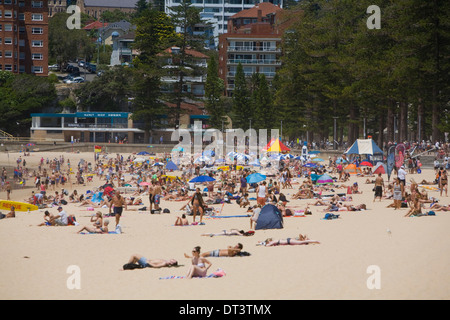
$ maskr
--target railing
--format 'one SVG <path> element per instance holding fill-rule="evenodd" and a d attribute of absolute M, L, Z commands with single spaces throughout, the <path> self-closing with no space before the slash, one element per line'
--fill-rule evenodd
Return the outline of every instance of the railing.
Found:
<path fill-rule="evenodd" d="M 81 123 L 64 123 L 63 127 L 66 128 L 87 128 L 106 129 L 119 129 L 124 128 L 124 129 L 128 128 L 128 124 L 101 124 Z M 56 130 L 59 127 L 55 127 Z"/>
<path fill-rule="evenodd" d="M 258 72 L 259 74 L 263 74 L 267 77 L 274 77 L 276 73 L 277 72 Z M 234 77 L 236 76 L 236 72 L 228 72 L 227 75 L 229 77 Z M 250 76 L 254 73 L 256 73 L 256 71 L 254 72 L 244 72 L 245 77 L 246 76 Z"/>
<path fill-rule="evenodd" d="M 272 59 L 228 59 L 227 62 L 227 64 L 240 64 L 238 63 L 245 64 L 257 64 L 262 65 L 260 64 L 271 65 L 281 65 L 281 61 Z"/>
<path fill-rule="evenodd" d="M 281 50 L 280 48 L 272 47 L 252 46 L 231 46 L 227 48 L 228 52 L 281 52 Z"/>

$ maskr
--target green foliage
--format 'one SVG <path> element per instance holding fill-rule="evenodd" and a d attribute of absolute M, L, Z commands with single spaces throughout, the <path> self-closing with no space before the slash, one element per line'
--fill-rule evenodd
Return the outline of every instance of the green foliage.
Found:
<path fill-rule="evenodd" d="M 42 112 L 42 110 L 53 105 L 56 98 L 56 91 L 53 83 L 47 77 L 39 77 L 32 75 L 23 74 L 15 75 L 7 75 L 3 72 L 0 72 L 0 112 L 2 116 L 0 119 L 0 127 L 1 129 L 14 135 L 25 136 L 29 135 L 29 129 L 31 125 L 30 113 Z"/>
<path fill-rule="evenodd" d="M 221 129 L 222 127 L 227 125 L 224 102 L 222 98 L 223 93 L 224 89 L 224 85 L 223 80 L 218 77 L 218 66 L 215 57 L 210 57 L 208 65 L 207 79 L 205 85 L 205 107 L 207 111 L 210 116 L 209 123 L 211 127 Z"/>
<path fill-rule="evenodd" d="M 81 29 L 67 29 L 66 22 L 70 15 L 64 12 L 56 13 L 52 18 L 49 19 L 49 51 L 50 59 L 56 61 L 59 65 L 63 65 L 70 60 L 74 60 L 80 57 L 84 57 L 90 60 L 95 49 L 93 43 L 88 37 L 85 31 Z"/>

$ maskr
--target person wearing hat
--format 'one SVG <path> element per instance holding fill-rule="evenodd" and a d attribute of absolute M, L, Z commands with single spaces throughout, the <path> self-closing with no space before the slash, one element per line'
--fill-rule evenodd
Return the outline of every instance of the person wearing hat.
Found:
<path fill-rule="evenodd" d="M 406 177 L 407 173 L 404 169 L 404 168 L 403 164 L 398 171 L 397 174 L 397 176 L 401 183 L 403 187 L 402 188 L 402 196 L 404 196 L 405 185 L 406 181 Z"/>
<path fill-rule="evenodd" d="M 58 212 L 58 214 L 54 216 L 50 222 L 51 223 L 53 222 L 54 225 L 61 226 L 67 226 L 68 224 L 68 216 L 61 206 L 57 208 Z"/>

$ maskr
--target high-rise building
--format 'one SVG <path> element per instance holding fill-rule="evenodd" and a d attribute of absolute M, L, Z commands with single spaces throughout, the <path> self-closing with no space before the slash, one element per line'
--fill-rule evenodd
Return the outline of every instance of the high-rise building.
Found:
<path fill-rule="evenodd" d="M 39 76 L 48 76 L 48 1 L 4 0 L 0 2 L 0 70 L 9 71 L 16 73 L 26 73 L 35 74 Z"/>

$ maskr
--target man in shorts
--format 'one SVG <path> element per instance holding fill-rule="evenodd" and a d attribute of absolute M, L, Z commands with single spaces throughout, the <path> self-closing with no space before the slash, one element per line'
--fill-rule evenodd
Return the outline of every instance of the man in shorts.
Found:
<path fill-rule="evenodd" d="M 114 207 L 114 213 L 116 224 L 116 228 L 119 223 L 121 215 L 123 211 L 123 207 L 125 206 L 125 210 L 127 210 L 127 205 L 125 199 L 121 195 L 120 191 L 116 191 L 113 196 L 109 204 L 109 214 L 111 214 L 111 209 L 113 205 Z"/>

